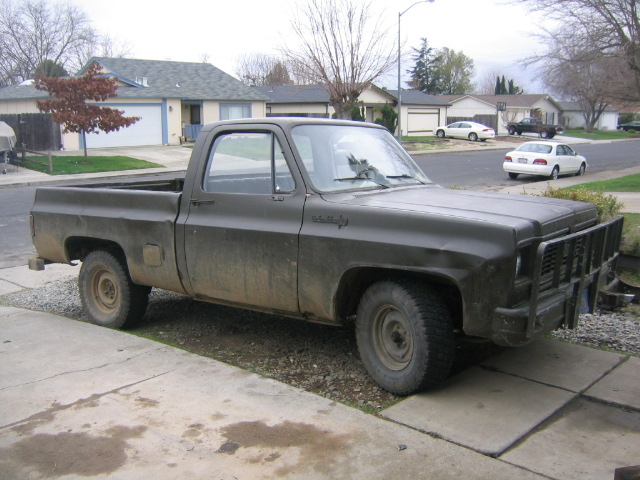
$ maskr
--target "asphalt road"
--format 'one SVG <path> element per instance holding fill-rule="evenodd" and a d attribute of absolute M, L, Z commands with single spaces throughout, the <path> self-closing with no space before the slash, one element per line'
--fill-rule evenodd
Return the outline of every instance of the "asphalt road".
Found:
<path fill-rule="evenodd" d="M 501 149 L 497 150 L 489 150 L 428 154 L 416 154 L 412 155 L 415 161 L 433 181 L 444 186 L 452 186 L 471 187 L 481 189 L 504 187 L 540 181 L 543 177 L 522 175 L 516 180 L 511 180 L 502 169 L 503 158 L 510 149 Z M 632 141 L 590 144 L 578 144 L 572 146 L 578 153 L 586 157 L 589 165 L 587 173 L 594 173 L 610 170 L 618 170 L 630 167 L 637 166 L 640 162 L 640 140 Z M 589 181 L 587 176 L 584 181 Z"/>
<path fill-rule="evenodd" d="M 433 181 L 444 186 L 461 186 L 479 189 L 490 189 L 495 190 L 503 187 L 540 181 L 540 177 L 522 175 L 516 180 L 510 180 L 502 170 L 502 159 L 509 149 L 472 152 L 455 152 L 413 155 L 414 159 Z M 28 216 L 33 202 L 35 188 L 31 187 L 0 189 L 0 269 L 26 264 L 29 257 L 35 255 L 30 236 Z M 587 158 L 589 165 L 587 173 L 622 169 L 638 165 L 640 161 L 640 140 L 634 141 L 576 145 L 575 149 Z"/>

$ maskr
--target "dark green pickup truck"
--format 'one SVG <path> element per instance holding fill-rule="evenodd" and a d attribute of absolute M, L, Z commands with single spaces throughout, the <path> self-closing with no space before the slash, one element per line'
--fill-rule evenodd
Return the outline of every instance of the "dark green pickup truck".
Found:
<path fill-rule="evenodd" d="M 525 118 L 518 122 L 508 124 L 507 129 L 509 135 L 520 135 L 523 133 L 537 133 L 542 138 L 552 139 L 555 135 L 563 132 L 562 128 L 556 125 L 545 124 L 538 119 L 532 117 L 530 118 Z"/>
<path fill-rule="evenodd" d="M 445 189 L 431 182 L 387 131 L 373 124 L 323 120 L 271 118 L 220 122 L 204 127 L 198 138 L 184 179 L 128 185 L 38 188 L 31 216 L 32 235 L 38 256 L 29 262 L 35 270 L 50 262 L 82 262 L 79 282 L 81 299 L 90 321 L 113 328 L 127 327 L 144 315 L 151 286 L 183 293 L 200 300 L 268 312 L 309 321 L 337 325 L 354 324 L 361 359 L 376 382 L 395 394 L 408 394 L 437 384 L 449 374 L 458 342 L 467 339 L 487 339 L 501 345 L 520 346 L 554 329 L 575 327 L 583 298 L 592 309 L 618 250 L 623 219 L 597 224 L 594 205 L 537 197 Z"/>

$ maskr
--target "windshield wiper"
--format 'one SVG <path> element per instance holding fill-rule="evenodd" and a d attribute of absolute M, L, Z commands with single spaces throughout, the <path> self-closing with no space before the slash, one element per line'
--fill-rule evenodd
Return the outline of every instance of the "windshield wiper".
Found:
<path fill-rule="evenodd" d="M 333 180 L 338 181 L 355 181 L 360 180 L 369 181 L 377 185 L 381 186 L 385 188 L 390 188 L 390 185 L 386 183 L 381 183 L 371 178 L 369 178 L 365 176 L 356 176 L 352 177 L 348 177 L 336 178 Z"/>
<path fill-rule="evenodd" d="M 416 181 L 420 183 L 421 184 L 425 184 L 423 181 L 411 175 L 407 174 L 404 174 L 400 175 L 386 175 L 386 178 L 391 179 L 411 179 Z"/>

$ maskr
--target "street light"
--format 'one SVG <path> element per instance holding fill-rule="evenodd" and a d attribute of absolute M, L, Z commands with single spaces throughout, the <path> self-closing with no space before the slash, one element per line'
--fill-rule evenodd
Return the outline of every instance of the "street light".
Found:
<path fill-rule="evenodd" d="M 398 99 L 397 103 L 398 107 L 398 141 L 401 142 L 402 134 L 402 121 L 401 119 L 402 115 L 401 111 L 402 105 L 401 82 L 401 17 L 414 6 L 420 3 L 433 3 L 435 0 L 420 0 L 398 14 Z"/>

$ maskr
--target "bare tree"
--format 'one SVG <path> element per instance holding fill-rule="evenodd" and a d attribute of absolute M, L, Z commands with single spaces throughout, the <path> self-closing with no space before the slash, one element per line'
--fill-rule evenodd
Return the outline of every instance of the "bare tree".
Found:
<path fill-rule="evenodd" d="M 252 86 L 261 86 L 269 84 L 267 80 L 269 75 L 280 61 L 276 56 L 260 53 L 243 54 L 237 61 L 235 72 L 236 76 L 247 85 Z"/>
<path fill-rule="evenodd" d="M 374 18 L 371 1 L 341 0 L 310 0 L 295 13 L 291 25 L 298 44 L 284 45 L 281 50 L 288 63 L 309 83 L 323 84 L 329 93 L 330 102 L 339 118 L 350 118 L 351 108 L 356 104 L 361 93 L 374 81 L 390 69 L 396 62 L 395 50 L 398 45 L 389 38 L 390 32 L 383 27 L 380 14 Z"/>
<path fill-rule="evenodd" d="M 59 65 L 69 72 L 76 50 L 91 42 L 95 35 L 85 14 L 70 4 L 59 4 L 51 5 L 43 0 L 23 0 L 16 2 L 9 0 L 3 0 L 0 4 L 0 80 L 5 84 L 13 84 L 33 77 L 38 65 L 47 60 Z"/>
<path fill-rule="evenodd" d="M 548 51 L 544 54 L 527 60 L 531 62 L 566 62 L 568 49 L 572 52 L 570 61 L 585 64 L 593 63 L 604 57 L 610 59 L 615 68 L 610 85 L 611 96 L 621 100 L 640 100 L 640 34 L 639 5 L 638 0 L 512 0 L 513 2 L 527 5 L 530 10 L 544 13 L 547 17 L 558 21 L 555 27 L 543 30 L 542 38 L 547 40 Z"/>

